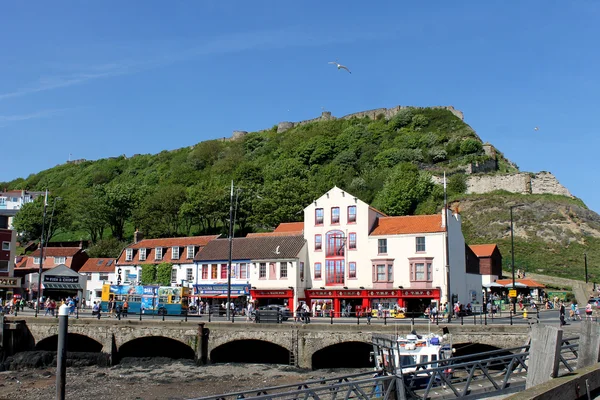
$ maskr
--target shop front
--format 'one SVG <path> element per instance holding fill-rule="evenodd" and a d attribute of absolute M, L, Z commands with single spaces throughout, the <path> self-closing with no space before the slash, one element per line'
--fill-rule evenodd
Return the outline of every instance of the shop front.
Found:
<path fill-rule="evenodd" d="M 399 290 L 401 298 L 400 306 L 410 313 L 423 313 L 427 307 L 434 303 L 440 308 L 440 288 L 430 288 L 428 289 L 405 289 Z"/>
<path fill-rule="evenodd" d="M 193 287 L 194 301 L 202 301 L 212 306 L 222 305 L 227 302 L 228 292 L 228 284 L 195 284 Z M 240 310 L 245 307 L 250 291 L 250 285 L 242 284 L 230 284 L 230 297 L 236 308 L 236 309 Z"/>
<path fill-rule="evenodd" d="M 321 316 L 330 317 L 333 310 L 334 316 L 349 316 L 362 315 L 367 308 L 387 310 L 404 309 L 409 312 L 423 312 L 428 305 L 434 301 L 440 302 L 440 288 L 433 289 L 341 289 L 319 290 L 305 290 L 307 301 L 316 316 Z"/>
<path fill-rule="evenodd" d="M 21 278 L 17 277 L 0 277 L 0 302 L 7 301 L 17 296 L 19 299 L 21 295 L 20 293 L 21 287 Z"/>
<path fill-rule="evenodd" d="M 59 265 L 42 273 L 42 295 L 44 299 L 49 298 L 57 301 L 71 297 L 73 298 L 77 296 L 80 300 L 86 291 L 87 277 L 80 274 L 63 265 Z"/>
<path fill-rule="evenodd" d="M 286 306 L 293 311 L 295 306 L 294 301 L 294 289 L 280 289 L 276 290 L 260 289 L 251 289 L 250 292 L 252 299 L 257 302 L 256 307 L 264 306 L 272 304 L 282 305 Z"/>

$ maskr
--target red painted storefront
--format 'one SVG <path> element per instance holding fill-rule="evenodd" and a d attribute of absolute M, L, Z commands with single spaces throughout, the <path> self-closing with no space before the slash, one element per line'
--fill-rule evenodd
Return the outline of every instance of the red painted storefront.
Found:
<path fill-rule="evenodd" d="M 265 289 L 251 289 L 250 294 L 252 299 L 258 301 L 259 305 L 273 304 L 277 304 L 286 305 L 290 310 L 294 310 L 294 303 L 293 299 L 294 295 L 293 289 L 275 289 L 271 290 Z"/>
<path fill-rule="evenodd" d="M 440 304 L 440 288 L 430 288 L 428 289 L 345 289 L 305 290 L 307 304 L 311 305 L 313 301 L 332 301 L 335 315 L 339 315 L 341 311 L 342 301 L 353 303 L 355 307 L 359 305 L 363 311 L 368 307 L 376 308 L 375 301 L 391 303 L 397 304 L 401 308 L 406 307 L 408 302 L 412 300 L 436 301 Z"/>

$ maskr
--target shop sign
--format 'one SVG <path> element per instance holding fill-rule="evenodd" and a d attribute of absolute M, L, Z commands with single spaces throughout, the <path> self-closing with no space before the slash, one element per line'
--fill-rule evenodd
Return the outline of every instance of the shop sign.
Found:
<path fill-rule="evenodd" d="M 44 282 L 53 283 L 79 283 L 79 277 L 69 276 L 63 276 L 48 275 L 44 276 Z"/>
<path fill-rule="evenodd" d="M 18 284 L 19 278 L 11 278 L 4 277 L 0 278 L 0 287 L 14 287 L 18 286 Z"/>
<path fill-rule="evenodd" d="M 316 290 L 311 292 L 311 297 L 333 297 L 334 293 L 333 291 L 321 290 Z"/>
<path fill-rule="evenodd" d="M 402 290 L 401 292 L 402 296 L 410 297 L 423 296 L 435 296 L 437 293 L 437 291 L 423 289 L 425 290 Z"/>
<path fill-rule="evenodd" d="M 370 291 L 368 292 L 369 296 L 394 296 L 396 295 L 396 291 L 392 290 L 373 290 L 375 291 Z"/>
<path fill-rule="evenodd" d="M 216 285 L 194 285 L 194 295 L 228 295 L 228 286 L 225 284 L 218 284 Z M 249 285 L 231 285 L 231 289 L 230 293 L 236 295 L 249 295 Z"/>
<path fill-rule="evenodd" d="M 288 296 L 291 294 L 289 290 L 254 290 L 253 293 L 256 296 Z"/>
<path fill-rule="evenodd" d="M 344 291 L 340 291 L 338 292 L 338 296 L 342 297 L 345 296 L 361 296 L 361 291 L 345 290 Z"/>

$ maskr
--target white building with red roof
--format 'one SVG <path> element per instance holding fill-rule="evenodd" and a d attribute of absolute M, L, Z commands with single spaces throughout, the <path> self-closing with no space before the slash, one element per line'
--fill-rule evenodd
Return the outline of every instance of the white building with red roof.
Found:
<path fill-rule="evenodd" d="M 141 239 L 138 231 L 134 236 L 134 243 L 126 247 L 120 254 L 115 271 L 121 270 L 121 283 L 137 283 L 141 281 L 142 264 L 160 264 L 165 262 L 173 264 L 171 279 L 172 286 L 180 285 L 189 286 L 197 282 L 197 266 L 194 262 L 194 256 L 211 241 L 219 237 L 221 235 L 213 235 L 175 238 Z"/>
<path fill-rule="evenodd" d="M 305 292 L 307 301 L 318 303 L 339 312 L 350 304 L 352 310 L 378 307 L 381 303 L 383 308 L 404 307 L 409 311 L 421 312 L 433 301 L 439 305 L 447 302 L 448 286 L 455 299 L 463 304 L 481 302 L 481 277 L 478 270 L 468 271 L 465 262 L 465 244 L 461 229 L 460 215 L 449 213 L 447 234 L 444 213 L 434 215 L 389 217 L 341 189 L 335 187 L 306 207 L 304 211 L 304 236 L 307 241 L 309 272 L 306 276 L 309 281 Z M 449 263 L 450 284 L 446 272 Z M 448 251 L 446 254 L 446 234 L 448 238 Z"/>
<path fill-rule="evenodd" d="M 116 259 L 112 258 L 89 258 L 81 268 L 79 271 L 80 274 L 85 276 L 87 281 L 86 293 L 84 295 L 87 305 L 91 305 L 97 301 L 101 301 L 102 287 L 105 283 L 110 284 L 116 282 L 116 274 L 115 269 L 116 263 Z"/>

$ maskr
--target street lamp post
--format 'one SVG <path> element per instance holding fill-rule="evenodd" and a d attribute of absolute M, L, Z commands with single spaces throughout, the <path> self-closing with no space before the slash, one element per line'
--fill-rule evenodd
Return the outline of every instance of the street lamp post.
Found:
<path fill-rule="evenodd" d="M 228 236 L 229 244 L 228 269 L 227 276 L 227 294 L 226 313 L 226 317 L 228 321 L 230 318 L 230 312 L 231 290 L 231 276 L 232 256 L 233 234 L 233 210 L 234 206 L 233 199 L 234 186 L 233 179 L 231 183 L 230 200 L 229 227 L 229 232 Z"/>
<path fill-rule="evenodd" d="M 518 207 L 523 205 L 520 204 L 509 206 L 510 210 L 510 222 L 511 244 L 511 256 L 512 262 L 511 260 L 512 268 L 512 290 L 516 290 L 515 272 L 514 249 L 514 242 L 513 219 L 513 208 Z M 512 308 L 511 315 L 516 312 L 516 297 L 512 297 Z"/>
<path fill-rule="evenodd" d="M 584 253 L 584 257 L 585 273 L 585 279 L 586 285 L 588 282 L 588 268 L 587 257 L 587 253 Z"/>
<path fill-rule="evenodd" d="M 40 240 L 40 254 L 38 276 L 37 295 L 35 313 L 35 317 L 37 317 L 39 313 L 40 304 L 41 298 L 41 284 L 42 286 L 41 276 L 43 272 L 44 251 L 45 239 L 45 224 L 47 208 L 48 192 L 46 191 L 44 202 L 43 211 L 42 226 L 42 230 Z M 51 227 L 56 201 L 61 199 L 59 197 L 55 197 L 53 203 L 52 214 L 50 222 L 50 227 Z"/>

